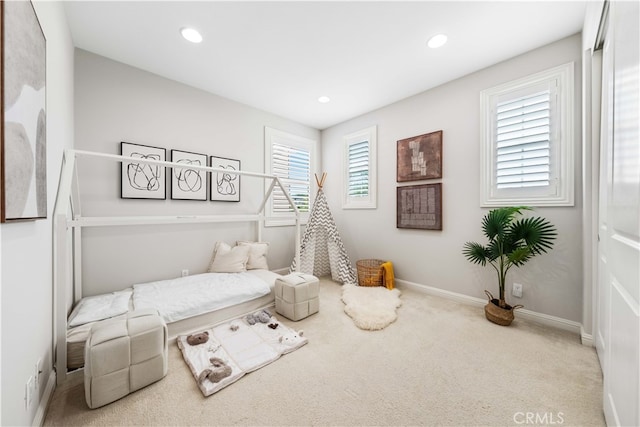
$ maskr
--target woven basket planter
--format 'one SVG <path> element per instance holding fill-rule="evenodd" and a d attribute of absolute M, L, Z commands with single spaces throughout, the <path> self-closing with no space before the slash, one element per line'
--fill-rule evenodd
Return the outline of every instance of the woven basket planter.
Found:
<path fill-rule="evenodd" d="M 383 275 L 381 265 L 387 261 L 376 259 L 365 259 L 363 260 L 358 260 L 356 263 L 358 279 L 358 286 L 383 286 Z"/>
<path fill-rule="evenodd" d="M 493 297 L 493 296 L 490 292 L 485 290 L 485 294 L 489 297 L 489 302 L 485 305 L 484 309 L 486 318 L 490 321 L 499 325 L 505 326 L 509 326 L 514 319 L 513 311 L 519 308 L 523 308 L 523 305 L 519 305 L 511 306 L 507 304 L 505 308 L 499 307 L 499 300 Z"/>

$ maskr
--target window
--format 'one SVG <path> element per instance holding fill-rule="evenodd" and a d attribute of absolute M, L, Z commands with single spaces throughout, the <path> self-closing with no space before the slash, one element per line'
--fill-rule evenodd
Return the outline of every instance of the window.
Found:
<path fill-rule="evenodd" d="M 372 127 L 344 136 L 344 150 L 343 189 L 344 193 L 343 204 L 343 209 L 376 209 L 376 125 Z"/>
<path fill-rule="evenodd" d="M 574 206 L 573 135 L 573 66 L 573 62 L 546 71 L 481 92 L 481 204 L 486 207 L 522 204 L 533 206 Z"/>
<path fill-rule="evenodd" d="M 303 221 L 307 220 L 311 204 L 311 177 L 315 171 L 314 162 L 316 141 L 267 127 L 265 131 L 265 170 L 267 174 L 278 176 L 286 188 L 301 214 Z M 269 201 L 267 214 L 270 218 L 265 222 L 265 226 L 290 225 L 294 224 L 293 210 L 281 189 L 276 187 Z M 272 183 L 268 182 L 267 187 Z"/>

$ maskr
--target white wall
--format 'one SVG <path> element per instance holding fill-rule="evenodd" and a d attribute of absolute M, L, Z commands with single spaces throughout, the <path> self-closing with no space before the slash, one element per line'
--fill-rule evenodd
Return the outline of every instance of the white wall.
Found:
<path fill-rule="evenodd" d="M 553 252 L 535 258 L 521 269 L 511 269 L 508 278 L 508 291 L 514 279 L 525 286 L 523 299 L 507 298 L 512 304 L 520 303 L 530 310 L 580 322 L 582 311 L 581 211 L 580 175 L 581 37 L 575 35 L 354 119 L 322 131 L 324 169 L 329 173 L 325 190 L 339 229 L 352 261 L 365 258 L 388 259 L 394 261 L 396 276 L 400 279 L 474 297 L 484 298 L 484 288 L 497 294 L 497 281 L 493 269 L 473 266 L 461 254 L 465 241 L 485 241 L 480 229 L 482 216 L 488 211 L 479 207 L 479 94 L 482 90 L 571 61 L 575 62 L 575 183 L 576 207 L 537 208 L 537 214 L 547 217 L 560 231 Z M 396 140 L 443 129 L 443 231 L 396 229 Z M 372 125 L 378 126 L 378 208 L 374 210 L 341 210 L 341 178 L 342 136 Z"/>
<path fill-rule="evenodd" d="M 63 149 L 73 145 L 73 47 L 62 5 L 58 2 L 34 2 L 35 9 L 47 40 L 47 189 L 48 219 L 28 222 L 4 224 L 0 225 L 2 250 L 1 267 L 2 291 L 1 314 L 2 319 L 1 342 L 2 355 L 1 362 L 1 425 L 31 425 L 35 418 L 44 416 L 38 407 L 52 370 L 52 232 L 51 216 L 55 200 Z M 42 359 L 44 372 L 40 375 L 38 395 L 29 408 L 25 409 L 24 395 L 26 382 L 34 373 L 37 359 Z"/>
<path fill-rule="evenodd" d="M 271 127 L 319 141 L 319 131 L 279 117 L 82 50 L 76 50 L 75 79 L 75 132 L 77 149 L 119 154 L 121 140 L 169 149 L 177 149 L 210 155 L 239 159 L 243 170 L 263 172 L 264 168 L 264 126 Z M 244 224 L 204 225 L 197 225 L 129 227 L 83 230 L 83 277 L 86 296 L 121 288 L 137 282 L 177 277 L 183 269 L 189 269 L 192 274 L 206 272 L 215 240 L 223 240 L 230 243 L 239 239 L 253 239 L 255 228 Z M 166 200 L 142 200 L 120 199 L 119 164 L 83 160 L 79 170 L 83 215 L 142 215 L 147 214 L 184 215 L 256 212 L 264 193 L 264 181 L 242 177 L 241 203 L 170 200 L 169 190 Z M 273 269 L 289 267 L 294 255 L 294 227 L 271 227 L 265 230 L 264 240 L 270 242 L 269 266 Z"/>

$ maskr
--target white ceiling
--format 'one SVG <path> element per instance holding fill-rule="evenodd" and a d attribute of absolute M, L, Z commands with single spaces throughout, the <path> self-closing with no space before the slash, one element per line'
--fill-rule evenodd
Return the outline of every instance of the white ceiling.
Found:
<path fill-rule="evenodd" d="M 406 2 L 318 1 L 258 2 L 228 1 L 171 2 L 165 1 L 68 1 L 65 7 L 75 46 L 80 48 L 319 129 L 323 129 L 546 44 L 581 31 L 587 1 L 420 1 Z M 205 39 L 201 44 L 191 44 L 180 37 L 179 30 L 187 25 L 198 29 Z M 449 43 L 436 50 L 426 47 L 426 41 L 437 33 L 446 33 Z M 330 96 L 331 102 L 321 105 L 317 100 L 321 95 Z"/>

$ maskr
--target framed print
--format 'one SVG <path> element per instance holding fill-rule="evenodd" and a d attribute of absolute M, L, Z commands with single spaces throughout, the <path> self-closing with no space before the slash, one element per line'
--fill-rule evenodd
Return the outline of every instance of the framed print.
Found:
<path fill-rule="evenodd" d="M 2 126 L 0 149 L 0 218 L 1 222 L 47 218 L 46 144 L 46 40 L 31 1 L 1 1 L 0 5 L 1 23 L 0 29 L 1 59 L 2 68 L 1 83 L 2 103 L 1 101 Z"/>
<path fill-rule="evenodd" d="M 172 149 L 171 152 L 171 161 L 177 163 L 184 165 L 184 168 L 174 167 L 171 170 L 171 199 L 176 200 L 198 200 L 207 201 L 207 171 L 192 168 L 189 166 L 207 166 L 207 155 Z"/>
<path fill-rule="evenodd" d="M 147 164 L 145 163 L 122 162 L 121 173 L 121 198 L 142 199 L 166 199 L 165 167 L 158 165 Z M 143 145 L 125 142 L 121 142 L 121 155 L 136 158 L 162 161 L 166 161 L 166 149 Z"/>
<path fill-rule="evenodd" d="M 397 228 L 402 228 L 432 230 L 442 230 L 442 190 L 441 183 L 429 184 L 397 187 Z"/>
<path fill-rule="evenodd" d="M 211 184 L 210 199 L 213 201 L 229 201 L 236 202 L 240 201 L 240 175 L 223 172 L 211 172 Z M 210 159 L 210 167 L 223 169 L 231 171 L 240 171 L 240 160 L 211 156 Z"/>
<path fill-rule="evenodd" d="M 397 141 L 397 182 L 402 182 L 442 178 L 442 130 Z"/>

